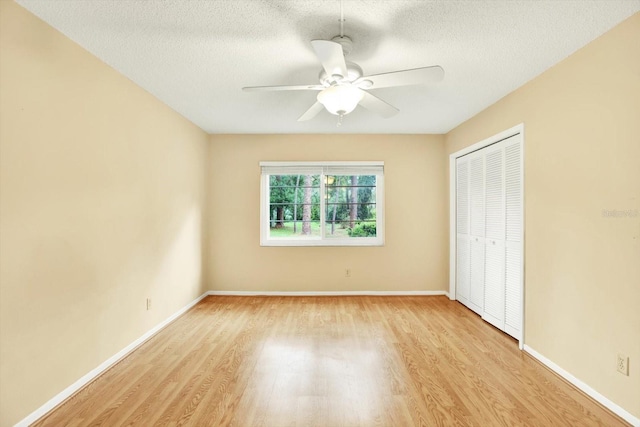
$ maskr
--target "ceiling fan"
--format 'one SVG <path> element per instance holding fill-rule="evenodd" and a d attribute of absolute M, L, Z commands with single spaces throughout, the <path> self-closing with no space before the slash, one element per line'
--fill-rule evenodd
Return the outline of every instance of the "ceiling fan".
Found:
<path fill-rule="evenodd" d="M 339 126 L 344 116 L 350 113 L 359 105 L 386 118 L 396 115 L 399 110 L 376 96 L 370 93 L 369 90 L 389 87 L 415 85 L 439 82 L 444 78 L 444 69 L 438 65 L 385 73 L 367 76 L 363 76 L 363 69 L 353 62 L 347 61 L 344 57 L 351 52 L 353 44 L 351 39 L 343 34 L 343 28 L 344 18 L 341 4 L 340 35 L 334 37 L 330 40 L 312 40 L 311 44 L 323 68 L 319 76 L 319 84 L 301 85 L 244 87 L 243 91 L 282 91 L 301 90 L 318 91 L 317 100 L 306 112 L 299 117 L 297 121 L 304 121 L 312 119 L 325 108 L 329 113 L 339 116 Z"/>

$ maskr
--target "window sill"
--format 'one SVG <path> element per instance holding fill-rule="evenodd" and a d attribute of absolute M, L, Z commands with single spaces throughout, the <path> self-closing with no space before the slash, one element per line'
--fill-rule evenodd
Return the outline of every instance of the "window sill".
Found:
<path fill-rule="evenodd" d="M 379 247 L 384 246 L 384 238 L 360 238 L 340 239 L 287 239 L 279 239 L 273 238 L 260 241 L 260 246 L 267 247 Z"/>

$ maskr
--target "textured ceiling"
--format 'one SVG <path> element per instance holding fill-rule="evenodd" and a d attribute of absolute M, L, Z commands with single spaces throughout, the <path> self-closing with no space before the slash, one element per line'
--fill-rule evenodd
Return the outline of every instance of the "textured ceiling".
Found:
<path fill-rule="evenodd" d="M 474 1 L 344 0 L 345 34 L 354 40 L 354 48 L 348 59 L 357 63 L 369 74 L 440 64 L 445 70 L 444 81 L 435 85 L 377 89 L 371 92 L 400 109 L 400 113 L 390 119 L 383 119 L 360 107 L 346 117 L 342 127 L 336 128 L 337 118 L 324 111 L 310 122 L 296 122 L 297 118 L 315 101 L 316 92 L 298 91 L 292 92 L 248 93 L 241 90 L 243 86 L 298 84 L 317 84 L 320 67 L 308 41 L 315 39 L 329 39 L 339 33 L 340 2 L 336 0 L 236 0 L 199 1 L 193 0 L 16 0 L 22 5 L 209 133 L 445 133 L 552 66 L 640 9 L 640 0 L 544 0 Z"/>

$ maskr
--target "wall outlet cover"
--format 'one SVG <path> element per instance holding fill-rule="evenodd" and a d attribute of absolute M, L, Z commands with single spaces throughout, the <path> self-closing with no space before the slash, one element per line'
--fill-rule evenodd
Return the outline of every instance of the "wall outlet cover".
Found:
<path fill-rule="evenodd" d="M 618 354 L 617 357 L 616 370 L 620 373 L 627 376 L 629 375 L 629 357 L 625 355 L 621 354 Z"/>

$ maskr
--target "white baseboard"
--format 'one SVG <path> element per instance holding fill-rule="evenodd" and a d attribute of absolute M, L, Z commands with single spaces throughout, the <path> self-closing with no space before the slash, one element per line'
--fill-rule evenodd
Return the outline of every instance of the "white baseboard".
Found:
<path fill-rule="evenodd" d="M 442 290 L 434 291 L 237 291 L 213 290 L 207 292 L 207 295 L 218 296 L 429 296 L 444 295 L 448 297 L 448 293 Z"/>
<path fill-rule="evenodd" d="M 191 308 L 209 294 L 205 293 L 172 315 L 111 357 L 59 393 L 15 425 L 14 427 L 27 427 L 32 423 L 36 421 L 61 403 L 123 358 L 177 318 Z"/>
<path fill-rule="evenodd" d="M 640 419 L 634 416 L 580 380 L 550 360 L 533 349 L 525 343 L 524 350 L 536 359 L 589 396 L 635 427 L 640 427 Z"/>

